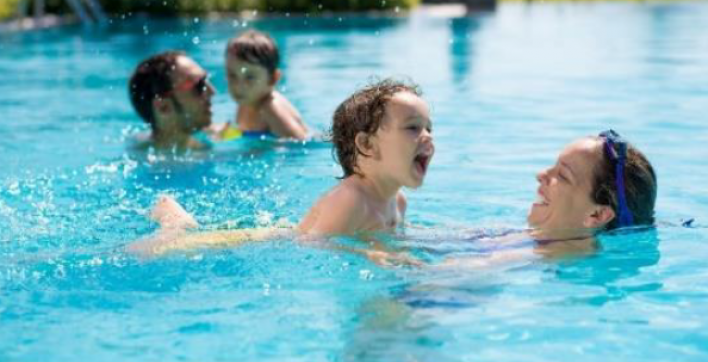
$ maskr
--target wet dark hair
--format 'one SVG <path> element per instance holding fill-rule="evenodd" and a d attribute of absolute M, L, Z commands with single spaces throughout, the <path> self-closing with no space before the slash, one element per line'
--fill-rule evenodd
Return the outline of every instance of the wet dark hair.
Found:
<path fill-rule="evenodd" d="M 181 56 L 185 56 L 185 53 L 180 51 L 168 51 L 153 56 L 141 62 L 136 68 L 129 82 L 129 94 L 131 102 L 134 108 L 143 120 L 150 125 L 153 131 L 157 131 L 156 128 L 155 116 L 153 110 L 153 100 L 160 95 L 170 92 L 173 88 L 172 77 L 172 73 L 176 68 L 177 58 Z"/>
<path fill-rule="evenodd" d="M 358 133 L 362 132 L 368 135 L 374 135 L 381 126 L 387 103 L 397 92 L 408 92 L 418 96 L 422 94 L 417 85 L 391 79 L 386 79 L 367 86 L 357 91 L 338 106 L 333 116 L 333 125 L 330 133 L 337 159 L 343 170 L 344 174 L 343 178 L 356 174 L 362 175 L 358 172 L 357 160 L 359 156 L 368 157 L 357 146 L 355 141 Z"/>
<path fill-rule="evenodd" d="M 265 68 L 271 77 L 278 68 L 280 59 L 278 47 L 273 39 L 267 34 L 254 30 L 249 30 L 233 38 L 228 42 L 227 49 L 227 55 L 229 55 L 246 62 L 259 65 Z"/>
<path fill-rule="evenodd" d="M 623 176 L 627 206 L 631 212 L 634 226 L 650 226 L 654 224 L 654 213 L 657 190 L 657 182 L 656 175 L 652 166 L 645 156 L 631 144 L 627 144 L 627 150 Z M 616 216 L 606 226 L 607 231 L 620 227 L 619 218 L 620 214 L 615 171 L 615 163 L 604 151 L 604 147 L 600 147 L 601 158 L 595 168 L 591 196 L 595 203 L 612 207 Z M 597 138 L 602 142 L 607 142 L 602 138 Z"/>

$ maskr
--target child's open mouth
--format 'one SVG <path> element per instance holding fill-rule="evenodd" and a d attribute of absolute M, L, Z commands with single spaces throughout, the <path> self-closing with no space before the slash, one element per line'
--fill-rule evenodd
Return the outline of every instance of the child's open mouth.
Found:
<path fill-rule="evenodd" d="M 425 176 L 432 155 L 426 154 L 418 154 L 414 159 L 414 165 L 417 172 L 421 177 Z"/>

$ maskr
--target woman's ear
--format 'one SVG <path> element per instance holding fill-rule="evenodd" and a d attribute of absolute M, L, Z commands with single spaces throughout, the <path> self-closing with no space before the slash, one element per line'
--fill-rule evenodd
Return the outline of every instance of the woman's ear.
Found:
<path fill-rule="evenodd" d="M 363 132 L 358 132 L 355 138 L 355 147 L 359 153 L 366 157 L 373 157 L 376 151 L 373 143 L 371 139 L 373 137 Z"/>
<path fill-rule="evenodd" d="M 602 228 L 612 221 L 616 216 L 614 210 L 610 206 L 604 205 L 597 205 L 589 216 L 585 220 L 583 224 L 585 228 Z"/>

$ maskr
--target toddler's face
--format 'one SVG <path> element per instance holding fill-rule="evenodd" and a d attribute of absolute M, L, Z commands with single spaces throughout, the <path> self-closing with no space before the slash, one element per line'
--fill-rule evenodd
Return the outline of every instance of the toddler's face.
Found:
<path fill-rule="evenodd" d="M 378 143 L 381 171 L 387 173 L 400 184 L 407 187 L 416 188 L 422 184 L 435 151 L 432 134 L 432 123 L 430 119 L 428 106 L 420 97 L 408 92 L 399 92 L 388 101 L 382 125 L 373 138 L 373 141 Z"/>
<path fill-rule="evenodd" d="M 233 56 L 227 56 L 226 68 L 229 92 L 233 99 L 240 104 L 245 105 L 252 105 L 257 103 L 273 91 L 274 81 L 266 68 L 262 66 L 244 61 Z"/>

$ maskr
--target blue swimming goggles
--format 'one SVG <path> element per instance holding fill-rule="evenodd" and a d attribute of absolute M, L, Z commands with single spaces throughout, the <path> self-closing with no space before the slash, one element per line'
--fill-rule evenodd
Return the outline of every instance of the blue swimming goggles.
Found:
<path fill-rule="evenodd" d="M 615 176 L 618 199 L 618 211 L 619 227 L 627 227 L 633 225 L 633 217 L 626 200 L 624 177 L 624 170 L 626 161 L 627 143 L 618 133 L 610 129 L 599 134 L 599 137 L 604 138 L 604 151 L 607 156 L 615 165 Z"/>

